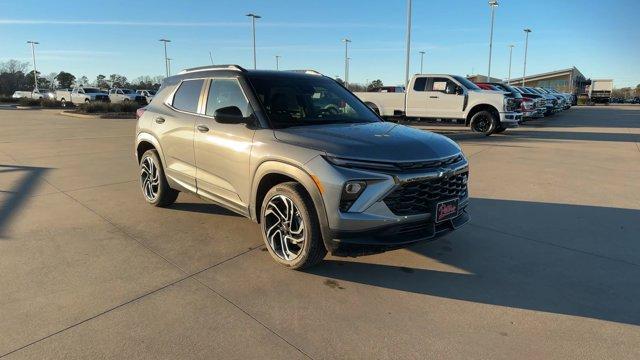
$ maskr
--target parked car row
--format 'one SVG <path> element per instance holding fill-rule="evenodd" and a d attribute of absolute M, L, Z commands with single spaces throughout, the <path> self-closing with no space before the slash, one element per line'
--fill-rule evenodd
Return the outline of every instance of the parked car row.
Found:
<path fill-rule="evenodd" d="M 81 86 L 72 88 L 52 90 L 16 91 L 11 97 L 15 99 L 25 98 L 40 99 L 48 99 L 60 101 L 65 107 L 71 104 L 76 105 L 93 102 L 104 102 L 119 103 L 133 101 L 143 104 L 149 104 L 156 92 L 152 90 L 136 90 L 120 88 L 115 88 L 105 91 L 96 87 L 85 87 Z"/>

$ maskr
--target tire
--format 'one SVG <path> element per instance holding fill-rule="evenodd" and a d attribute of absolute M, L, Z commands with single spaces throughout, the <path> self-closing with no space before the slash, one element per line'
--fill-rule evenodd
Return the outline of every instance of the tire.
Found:
<path fill-rule="evenodd" d="M 90 100 L 89 99 L 85 99 L 84 103 L 86 104 L 90 103 Z"/>
<path fill-rule="evenodd" d="M 261 233 L 266 246 L 273 259 L 280 264 L 292 269 L 303 269 L 320 263 L 327 253 L 323 242 L 317 214 L 314 205 L 301 184 L 294 182 L 286 182 L 274 186 L 266 194 L 260 210 Z M 294 209 L 290 214 L 286 209 Z M 283 232 L 289 235 L 283 236 Z"/>
<path fill-rule="evenodd" d="M 505 132 L 507 128 L 506 128 L 501 125 L 496 128 L 495 133 L 501 133 Z"/>
<path fill-rule="evenodd" d="M 173 204 L 177 198 L 179 192 L 169 187 L 158 153 L 155 149 L 149 149 L 142 155 L 139 167 L 140 171 L 139 183 L 143 196 L 148 203 L 157 207 L 164 207 Z"/>
<path fill-rule="evenodd" d="M 61 102 L 61 106 L 64 108 L 68 107 L 68 105 L 65 99 L 63 98 L 59 101 Z"/>
<path fill-rule="evenodd" d="M 488 136 L 494 133 L 498 126 L 499 122 L 495 115 L 490 112 L 486 110 L 482 110 L 473 115 L 470 121 L 470 126 L 472 131 L 482 133 Z"/>

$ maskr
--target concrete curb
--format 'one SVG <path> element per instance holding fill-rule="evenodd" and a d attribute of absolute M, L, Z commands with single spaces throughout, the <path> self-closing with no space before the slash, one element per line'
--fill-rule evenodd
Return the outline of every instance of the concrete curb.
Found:
<path fill-rule="evenodd" d="M 40 106 L 23 106 L 17 105 L 13 108 L 20 110 L 39 110 L 43 108 Z"/>
<path fill-rule="evenodd" d="M 77 118 L 86 119 L 99 119 L 100 117 L 99 115 L 95 115 L 83 114 L 76 113 L 68 111 L 62 111 L 58 114 L 65 116 Z"/>

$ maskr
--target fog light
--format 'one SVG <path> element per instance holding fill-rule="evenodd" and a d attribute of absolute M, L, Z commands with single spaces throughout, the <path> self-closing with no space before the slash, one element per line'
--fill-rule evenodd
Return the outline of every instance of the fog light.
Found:
<path fill-rule="evenodd" d="M 349 181 L 344 184 L 340 204 L 340 210 L 344 212 L 348 211 L 355 202 L 366 187 L 366 181 Z"/>
<path fill-rule="evenodd" d="M 361 192 L 363 186 L 362 185 L 360 182 L 348 182 L 345 186 L 345 193 L 353 195 L 353 194 L 357 194 Z"/>

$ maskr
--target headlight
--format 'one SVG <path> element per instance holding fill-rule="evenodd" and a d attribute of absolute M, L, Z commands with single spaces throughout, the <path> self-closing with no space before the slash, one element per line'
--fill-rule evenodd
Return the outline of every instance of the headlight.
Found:
<path fill-rule="evenodd" d="M 344 184 L 341 196 L 340 205 L 340 210 L 344 212 L 348 211 L 365 189 L 367 185 L 366 181 L 358 180 L 351 180 L 353 181 L 348 181 Z"/>
<path fill-rule="evenodd" d="M 348 159 L 341 158 L 330 156 L 324 156 L 325 160 L 334 165 L 343 167 L 364 169 L 379 170 L 393 171 L 397 171 L 400 169 L 392 163 L 377 162 L 360 160 Z"/>

